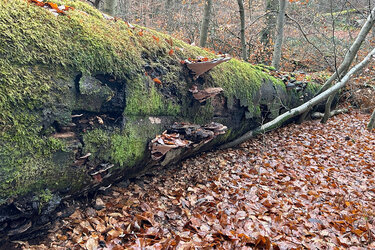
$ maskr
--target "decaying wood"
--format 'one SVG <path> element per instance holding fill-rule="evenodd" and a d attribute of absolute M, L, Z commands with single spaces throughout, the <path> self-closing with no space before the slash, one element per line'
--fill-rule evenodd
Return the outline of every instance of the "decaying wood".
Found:
<path fill-rule="evenodd" d="M 355 74 L 364 68 L 375 55 L 375 47 L 361 62 L 353 67 L 338 83 L 333 86 L 312 99 L 296 108 L 294 108 L 287 112 L 277 117 L 273 120 L 257 128 L 246 133 L 242 136 L 231 142 L 223 145 L 219 148 L 223 149 L 226 148 L 233 147 L 259 134 L 267 132 L 281 126 L 284 123 L 290 119 L 305 112 L 309 110 L 316 105 L 327 99 L 330 96 L 335 93 L 343 87 L 344 87 L 353 74 Z"/>
<path fill-rule="evenodd" d="M 180 147 L 185 147 L 191 144 L 191 141 L 186 140 L 182 139 L 178 133 L 168 134 L 166 130 L 160 135 L 156 136 L 156 138 L 151 141 L 150 144 L 149 149 L 150 147 L 152 159 L 156 161 L 162 158 L 166 153 L 172 149 L 174 149 Z"/>
<path fill-rule="evenodd" d="M 193 85 L 191 89 L 188 90 L 193 93 L 193 97 L 201 103 L 212 97 L 216 96 L 218 94 L 224 90 L 221 88 L 208 88 L 201 90 L 200 91 L 196 85 Z"/>
<path fill-rule="evenodd" d="M 219 123 L 213 123 L 208 124 L 203 127 L 199 125 L 187 123 L 174 123 L 169 129 L 165 131 L 150 142 L 149 148 L 151 152 L 152 159 L 155 161 L 159 160 L 171 150 L 181 147 L 187 147 L 191 146 L 195 147 L 199 145 L 207 143 L 213 139 L 217 136 L 226 133 L 227 127 Z"/>
<path fill-rule="evenodd" d="M 66 138 L 71 138 L 76 136 L 77 135 L 73 132 L 68 132 L 64 133 L 56 133 L 51 136 L 55 138 L 61 138 L 59 139 Z"/>

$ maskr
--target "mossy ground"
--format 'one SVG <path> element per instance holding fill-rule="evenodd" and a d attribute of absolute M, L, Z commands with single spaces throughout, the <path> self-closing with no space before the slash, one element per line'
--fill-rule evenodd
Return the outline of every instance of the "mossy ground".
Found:
<path fill-rule="evenodd" d="M 49 137 L 50 127 L 41 127 L 43 108 L 47 106 L 56 112 L 62 104 L 67 110 L 64 120 L 76 104 L 68 97 L 69 88 L 61 82 L 65 79 L 74 79 L 74 75 L 78 73 L 92 75 L 102 74 L 126 81 L 126 105 L 124 115 L 134 120 L 144 116 L 174 116 L 178 119 L 187 114 L 187 101 L 180 101 L 181 97 L 188 95 L 187 73 L 179 61 L 189 57 L 206 56 L 214 59 L 214 54 L 174 39 L 172 44 L 166 40 L 169 36 L 142 27 L 130 28 L 123 20 L 116 21 L 105 20 L 97 10 L 79 1 L 69 1 L 51 0 L 51 2 L 73 6 L 75 10 L 68 11 L 66 15 L 54 16 L 47 10 L 23 0 L 0 1 L 0 111 L 0 204 L 10 197 L 34 191 L 47 189 L 52 191 L 70 185 L 77 191 L 85 178 L 85 169 L 71 169 L 67 166 L 57 166 L 53 159 L 56 153 L 70 153 L 63 141 Z M 130 123 L 121 130 L 116 130 L 111 133 L 98 129 L 90 131 L 82 137 L 85 144 L 84 151 L 92 153 L 97 159 L 112 161 L 120 167 L 129 166 L 138 162 L 146 149 L 147 139 L 162 129 L 156 126 L 150 129 Z M 259 107 L 253 105 L 253 98 L 265 79 L 269 79 L 276 84 L 280 83 L 254 66 L 234 59 L 229 62 L 218 66 L 204 77 L 206 85 L 222 87 L 230 105 L 235 97 L 240 99 L 243 106 L 247 106 L 250 112 L 259 112 Z M 193 117 L 186 117 L 183 119 L 202 123 L 208 121 L 212 114 L 212 107 L 209 101 L 206 106 L 199 106 Z M 162 84 L 158 86 L 144 70 L 146 65 L 152 68 Z M 164 92 L 170 87 L 174 87 L 178 95 L 174 96 Z M 175 53 L 168 53 L 172 48 Z"/>

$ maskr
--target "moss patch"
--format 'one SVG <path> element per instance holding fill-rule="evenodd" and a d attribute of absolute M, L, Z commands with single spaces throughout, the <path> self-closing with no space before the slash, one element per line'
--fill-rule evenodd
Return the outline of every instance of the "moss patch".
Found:
<path fill-rule="evenodd" d="M 94 130 L 89 132 L 84 135 L 85 151 L 91 153 L 95 161 L 102 162 L 110 162 L 114 163 L 119 167 L 128 167 L 133 165 L 141 159 L 146 148 L 146 142 L 143 137 L 140 136 L 138 131 L 131 127 L 129 127 L 122 131 L 118 131 L 110 132 L 99 129 Z"/>
<path fill-rule="evenodd" d="M 135 164 L 140 162 L 145 155 L 147 148 L 148 141 L 163 130 L 162 125 L 156 124 L 150 124 L 146 118 L 138 118 L 128 122 L 123 130 L 107 131 L 101 129 L 97 129 L 90 131 L 84 135 L 83 140 L 85 145 L 84 149 L 86 153 L 91 153 L 93 158 L 97 163 L 106 162 L 111 162 L 117 165 L 115 168 L 126 168 L 133 167 Z"/>
<path fill-rule="evenodd" d="M 236 59 L 233 59 L 228 62 L 220 65 L 213 69 L 210 73 L 215 83 L 219 86 L 225 89 L 224 94 L 228 99 L 228 106 L 231 107 L 234 103 L 233 98 L 239 99 L 241 106 L 247 106 L 250 113 L 259 114 L 259 107 L 254 105 L 254 97 L 266 80 L 272 81 L 275 85 L 279 85 L 285 87 L 282 82 L 267 74 L 251 64 L 242 62 Z"/>
<path fill-rule="evenodd" d="M 149 79 L 149 77 L 138 77 L 129 81 L 132 83 L 127 86 L 127 92 L 128 94 L 126 102 L 126 106 L 124 114 L 127 116 L 154 115 L 155 116 L 163 115 L 167 115 L 176 116 L 180 111 L 180 105 L 174 104 L 172 100 L 165 99 L 159 92 L 156 87 L 154 82 Z"/>

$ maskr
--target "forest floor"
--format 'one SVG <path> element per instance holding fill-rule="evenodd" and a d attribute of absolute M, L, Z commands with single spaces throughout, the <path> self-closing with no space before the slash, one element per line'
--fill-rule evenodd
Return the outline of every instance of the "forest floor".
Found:
<path fill-rule="evenodd" d="M 370 116 L 354 110 L 349 113 L 333 117 L 324 125 L 317 120 L 306 122 L 300 125 L 292 124 L 248 141 L 236 148 L 204 153 L 167 169 L 157 169 L 152 173 L 127 183 L 121 183 L 108 189 L 102 194 L 98 194 L 91 205 L 76 210 L 70 217 L 56 222 L 54 227 L 44 241 L 38 245 L 30 245 L 26 242 L 18 242 L 25 249 L 143 249 L 209 249 L 213 248 L 226 249 L 288 249 L 299 248 L 322 249 L 352 249 L 375 248 L 375 131 L 370 132 L 365 129 Z"/>

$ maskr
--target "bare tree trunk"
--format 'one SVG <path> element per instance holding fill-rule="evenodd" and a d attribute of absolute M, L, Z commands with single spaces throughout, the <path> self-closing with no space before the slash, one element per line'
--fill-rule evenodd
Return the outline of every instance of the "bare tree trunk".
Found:
<path fill-rule="evenodd" d="M 370 130 L 374 129 L 375 125 L 375 108 L 371 116 L 368 126 L 367 125 L 368 130 L 372 131 Z"/>
<path fill-rule="evenodd" d="M 237 145 L 259 134 L 264 133 L 279 127 L 284 123 L 290 119 L 310 109 L 323 101 L 333 94 L 340 90 L 341 88 L 345 86 L 348 81 L 352 76 L 354 74 L 363 69 L 375 55 L 375 47 L 361 62 L 353 67 L 341 80 L 341 81 L 312 99 L 296 108 L 293 109 L 277 117 L 273 120 L 259 127 L 254 130 L 248 132 L 239 138 L 229 143 L 223 145 L 219 148 L 222 149 L 232 147 Z"/>
<path fill-rule="evenodd" d="M 199 46 L 204 47 L 205 47 L 207 39 L 208 33 L 209 24 L 212 5 L 212 0 L 207 0 L 205 1 L 204 12 L 204 16 L 202 22 L 200 36 Z"/>
<path fill-rule="evenodd" d="M 171 27 L 172 22 L 173 18 L 172 11 L 171 13 L 172 5 L 172 0 L 167 0 L 165 3 L 164 10 L 165 8 L 165 12 L 167 19 L 167 25 L 166 27 L 168 31 L 172 31 L 168 28 Z"/>
<path fill-rule="evenodd" d="M 266 8 L 265 6 L 266 12 L 268 14 L 266 18 L 266 27 L 262 30 L 261 35 L 261 41 L 264 45 L 268 45 L 269 41 L 274 38 L 274 31 L 276 23 L 275 13 L 277 10 L 277 5 L 278 7 L 277 0 L 265 0 Z"/>
<path fill-rule="evenodd" d="M 332 103 L 334 99 L 334 97 L 336 93 L 335 93 L 331 95 L 328 99 L 325 106 L 325 111 L 324 115 L 321 120 L 321 123 L 326 123 L 331 116 L 331 109 Z"/>
<path fill-rule="evenodd" d="M 248 3 L 249 7 L 248 5 L 249 9 L 249 20 L 251 20 L 253 11 L 252 10 L 253 0 L 249 0 Z"/>
<path fill-rule="evenodd" d="M 104 3 L 103 8 L 103 12 L 107 13 L 108 15 L 113 16 L 116 14 L 116 2 L 118 1 L 114 0 L 105 0 Z"/>
<path fill-rule="evenodd" d="M 101 0 L 95 0 L 93 3 L 94 7 L 99 8 L 99 3 L 100 5 Z"/>
<path fill-rule="evenodd" d="M 118 0 L 118 2 L 117 15 L 122 18 L 126 20 L 129 20 L 129 5 L 128 1 L 130 0 Z"/>
<path fill-rule="evenodd" d="M 279 68 L 280 63 L 282 48 L 283 37 L 284 31 L 285 17 L 285 13 L 287 2 L 286 0 L 279 0 L 279 9 L 277 21 L 277 32 L 276 41 L 274 47 L 273 57 L 272 61 L 272 65 L 277 71 Z"/>
<path fill-rule="evenodd" d="M 245 37 L 245 14 L 243 0 L 237 0 L 239 8 L 240 17 L 241 25 L 240 34 L 241 32 L 241 42 L 242 58 L 243 60 L 247 60 L 246 42 Z"/>

